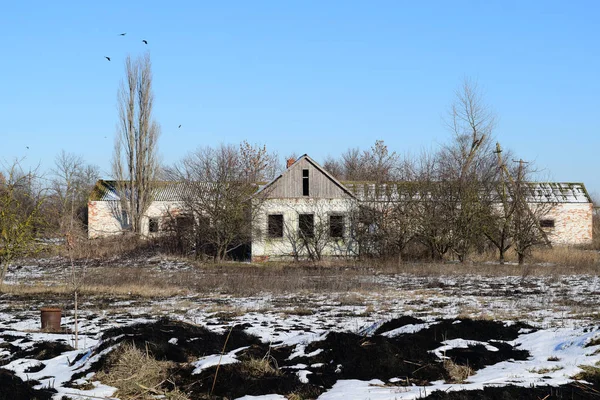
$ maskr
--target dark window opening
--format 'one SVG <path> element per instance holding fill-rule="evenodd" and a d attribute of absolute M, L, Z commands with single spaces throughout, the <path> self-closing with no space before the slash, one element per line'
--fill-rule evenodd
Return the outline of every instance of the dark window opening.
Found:
<path fill-rule="evenodd" d="M 329 221 L 329 236 L 333 238 L 342 238 L 344 233 L 344 216 L 340 215 L 331 215 Z"/>
<path fill-rule="evenodd" d="M 193 217 L 192 217 L 188 215 L 183 215 L 185 216 L 178 216 L 175 221 L 176 223 L 176 227 L 177 231 L 181 232 L 186 231 L 191 231 L 193 228 Z"/>
<path fill-rule="evenodd" d="M 158 218 L 150 218 L 149 221 L 149 232 L 152 233 L 157 233 L 159 230 L 159 223 Z"/>
<path fill-rule="evenodd" d="M 274 215 L 268 215 L 268 236 L 271 238 L 283 238 L 283 214 L 276 214 Z"/>
<path fill-rule="evenodd" d="M 554 228 L 555 226 L 555 220 L 553 219 L 544 219 L 540 220 L 540 226 L 543 228 Z"/>
<path fill-rule="evenodd" d="M 314 214 L 299 214 L 299 228 L 301 237 L 310 238 L 314 237 Z"/>
<path fill-rule="evenodd" d="M 309 196 L 309 170 L 307 169 L 303 169 L 302 174 L 303 172 L 303 196 Z"/>

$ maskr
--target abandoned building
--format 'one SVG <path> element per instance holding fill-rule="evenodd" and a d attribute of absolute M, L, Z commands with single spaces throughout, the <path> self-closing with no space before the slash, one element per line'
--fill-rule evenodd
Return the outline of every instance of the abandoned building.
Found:
<path fill-rule="evenodd" d="M 353 235 L 354 225 L 350 218 L 359 207 L 367 206 L 376 209 L 381 185 L 365 182 L 340 182 L 306 154 L 295 160 L 289 161 L 286 170 L 269 183 L 257 187 L 255 193 L 247 200 L 254 211 L 249 246 L 252 260 L 259 261 L 281 258 L 294 258 L 338 256 L 356 256 L 360 250 Z M 582 183 L 533 183 L 528 201 L 533 206 L 537 204 L 548 204 L 548 209 L 540 219 L 539 224 L 552 244 L 561 245 L 577 245 L 591 243 L 592 237 L 593 203 Z M 97 184 L 88 201 L 88 235 L 90 239 L 120 234 L 128 229 L 127 217 L 121 212 L 119 197 L 114 182 L 101 180 Z M 162 186 L 156 191 L 142 221 L 142 235 L 149 237 L 160 235 L 169 220 L 186 215 L 182 199 L 183 185 L 176 182 Z M 403 198 L 395 184 L 388 184 L 384 191 L 397 193 L 396 197 L 390 198 L 393 202 L 403 202 Z M 312 241 L 313 246 L 305 246 L 307 238 Z M 311 251 L 319 254 L 306 254 Z"/>

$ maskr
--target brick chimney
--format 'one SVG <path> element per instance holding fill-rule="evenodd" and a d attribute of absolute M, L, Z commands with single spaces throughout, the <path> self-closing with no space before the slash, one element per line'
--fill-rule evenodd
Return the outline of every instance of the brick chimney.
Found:
<path fill-rule="evenodd" d="M 287 164 L 286 168 L 290 168 L 292 164 L 296 161 L 294 158 L 288 158 L 287 160 Z"/>

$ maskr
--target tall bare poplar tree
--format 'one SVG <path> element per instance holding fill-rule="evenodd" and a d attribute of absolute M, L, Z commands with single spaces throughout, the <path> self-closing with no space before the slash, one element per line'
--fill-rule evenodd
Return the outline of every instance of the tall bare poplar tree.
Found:
<path fill-rule="evenodd" d="M 150 56 L 147 52 L 143 57 L 133 60 L 128 56 L 125 63 L 126 71 L 126 78 L 121 84 L 118 95 L 118 102 L 119 118 L 112 166 L 120 196 L 123 215 L 126 219 L 123 224 L 137 234 L 141 234 L 142 218 L 151 201 L 152 187 L 158 174 L 157 142 L 160 132 L 160 127 L 152 117 L 153 106 L 152 75 Z"/>

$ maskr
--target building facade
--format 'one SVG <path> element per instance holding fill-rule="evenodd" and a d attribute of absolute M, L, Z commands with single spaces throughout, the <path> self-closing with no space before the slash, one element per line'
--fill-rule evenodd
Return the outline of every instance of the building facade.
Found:
<path fill-rule="evenodd" d="M 387 197 L 393 202 L 405 201 L 399 189 L 399 184 L 377 185 L 370 183 L 340 182 L 306 154 L 288 164 L 286 170 L 271 182 L 259 188 L 249 200 L 252 208 L 251 259 L 255 261 L 333 257 L 350 257 L 358 255 L 360 250 L 353 231 L 356 221 L 357 210 L 366 207 L 377 209 L 376 200 L 378 191 L 382 192 L 394 187 L 396 197 Z M 530 183 L 531 196 L 527 199 L 531 207 L 542 206 L 548 208 L 539 222 L 551 243 L 555 245 L 579 245 L 592 243 L 593 204 L 582 183 Z M 119 234 L 128 229 L 127 218 L 121 210 L 119 198 L 114 184 L 109 181 L 99 181 L 88 202 L 89 216 L 88 233 L 90 239 Z M 160 235 L 164 228 L 173 217 L 184 213 L 180 184 L 172 183 L 158 190 L 142 221 L 142 235 L 149 237 Z"/>

